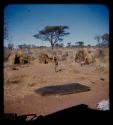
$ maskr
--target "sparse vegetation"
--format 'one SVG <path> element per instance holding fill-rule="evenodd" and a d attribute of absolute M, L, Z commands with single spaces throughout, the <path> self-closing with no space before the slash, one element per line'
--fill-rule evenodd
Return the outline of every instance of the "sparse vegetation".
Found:
<path fill-rule="evenodd" d="M 75 82 L 86 83 L 83 85 L 87 85 L 91 87 L 91 92 L 88 93 L 95 93 L 95 91 L 93 90 L 96 85 L 99 93 L 100 91 L 98 86 L 102 87 L 106 89 L 106 85 L 108 88 L 109 74 L 109 48 L 107 47 L 93 47 L 91 46 L 83 47 L 78 46 L 74 47 L 60 47 L 56 46 L 53 51 L 52 49 L 48 47 L 42 48 L 30 48 L 28 53 L 26 53 L 26 48 L 10 50 L 11 49 L 4 49 L 5 53 L 4 54 L 4 69 L 5 73 L 4 82 L 4 91 L 6 95 L 15 95 L 19 97 L 31 94 L 32 92 L 35 96 L 34 91 L 34 89 L 37 88 L 43 87 L 46 85 L 58 85 L 62 84 L 73 83 Z M 57 56 L 59 65 L 58 68 L 58 72 L 54 72 L 54 66 L 53 60 L 54 56 Z M 21 63 L 15 64 L 15 55 L 19 57 L 19 62 Z M 27 62 L 29 56 L 29 61 L 30 63 Z M 103 83 L 102 85 L 99 83 Z"/>

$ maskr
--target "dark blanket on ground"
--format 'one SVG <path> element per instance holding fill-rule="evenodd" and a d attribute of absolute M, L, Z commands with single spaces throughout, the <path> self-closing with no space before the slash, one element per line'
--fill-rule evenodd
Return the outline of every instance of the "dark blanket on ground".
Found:
<path fill-rule="evenodd" d="M 53 94 L 61 94 L 59 95 L 69 94 L 81 92 L 89 91 L 90 89 L 90 87 L 77 83 L 72 83 L 70 84 L 60 85 L 52 86 L 48 86 L 41 88 L 35 90 L 35 92 L 43 96 Z"/>

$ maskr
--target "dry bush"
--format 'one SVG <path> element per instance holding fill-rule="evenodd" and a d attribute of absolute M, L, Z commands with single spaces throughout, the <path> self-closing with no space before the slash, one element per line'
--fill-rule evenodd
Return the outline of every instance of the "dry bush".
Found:
<path fill-rule="evenodd" d="M 105 58 L 103 57 L 109 56 L 109 48 L 96 48 L 96 54 L 95 52 L 96 57 L 101 59 L 102 60 Z"/>
<path fill-rule="evenodd" d="M 76 54 L 75 57 L 75 61 L 78 62 L 84 61 L 85 59 L 84 51 L 83 50 L 79 50 Z"/>
<path fill-rule="evenodd" d="M 96 57 L 96 62 L 98 58 L 99 62 L 100 63 L 105 63 L 103 64 L 109 63 L 109 48 L 99 48 L 101 49 L 97 48 L 96 49 L 96 55 L 95 53 Z"/>
<path fill-rule="evenodd" d="M 11 52 L 5 61 L 5 64 L 6 62 L 9 66 L 10 65 L 14 64 L 15 52 Z"/>
<path fill-rule="evenodd" d="M 109 70 L 109 66 L 108 68 L 107 64 L 99 63 L 98 65 L 97 63 L 95 70 L 100 72 L 104 72 L 107 73 Z"/>
<path fill-rule="evenodd" d="M 95 57 L 92 53 L 88 53 L 90 54 L 87 54 L 84 61 L 85 61 L 85 64 L 90 64 L 95 62 Z"/>
<path fill-rule="evenodd" d="M 9 57 L 11 54 L 11 50 L 7 48 L 4 48 L 4 61 L 8 61 Z"/>

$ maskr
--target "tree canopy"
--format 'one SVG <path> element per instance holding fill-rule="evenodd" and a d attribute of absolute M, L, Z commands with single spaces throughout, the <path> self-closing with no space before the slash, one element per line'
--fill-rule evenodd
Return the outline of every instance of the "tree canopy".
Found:
<path fill-rule="evenodd" d="M 74 43 L 76 44 L 74 45 L 78 45 L 79 47 L 83 47 L 84 46 L 84 42 L 83 41 L 79 41 Z"/>
<path fill-rule="evenodd" d="M 97 35 L 97 37 L 96 35 L 94 39 L 97 40 L 98 44 L 99 42 L 100 44 L 101 36 Z"/>
<path fill-rule="evenodd" d="M 109 35 L 110 34 L 106 33 L 101 36 L 102 40 L 102 43 L 106 45 L 106 44 L 109 45 Z"/>
<path fill-rule="evenodd" d="M 34 35 L 33 36 L 38 39 L 44 40 L 45 41 L 49 41 L 51 45 L 52 49 L 53 49 L 56 43 L 63 41 L 63 37 L 70 34 L 71 33 L 64 31 L 70 27 L 66 26 L 46 26 L 45 28 L 40 31 L 39 32 L 38 34 Z"/>
<path fill-rule="evenodd" d="M 95 36 L 95 40 L 97 40 L 99 47 L 101 44 L 101 46 L 105 45 L 106 46 L 107 45 L 108 47 L 109 43 L 109 34 L 107 33 L 102 34 L 104 35 L 99 35 Z"/>

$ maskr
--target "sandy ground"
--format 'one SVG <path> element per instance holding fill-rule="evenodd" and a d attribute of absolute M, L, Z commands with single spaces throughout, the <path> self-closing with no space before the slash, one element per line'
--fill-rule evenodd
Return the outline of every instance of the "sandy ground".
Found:
<path fill-rule="evenodd" d="M 63 69 L 63 70 L 56 73 L 54 70 L 54 65 L 53 63 L 47 64 L 39 64 L 37 59 L 35 61 L 28 65 L 20 66 L 22 67 L 18 67 L 17 66 L 18 70 L 12 70 L 12 69 L 8 67 L 4 68 L 5 75 L 11 79 L 16 81 L 17 79 L 18 83 L 12 83 L 4 84 L 4 112 L 7 113 L 16 113 L 19 115 L 31 113 L 35 113 L 38 115 L 46 115 L 66 108 L 80 104 L 86 104 L 91 108 L 96 109 L 96 104 L 100 101 L 104 99 L 108 99 L 109 97 L 109 74 L 105 72 L 96 71 L 94 66 L 91 65 L 87 66 L 82 66 L 82 68 L 79 64 L 71 63 L 60 63 L 60 67 L 58 67 Z M 69 84 L 70 83 L 80 83 L 87 86 L 91 87 L 91 91 L 65 95 L 57 95 L 41 96 L 34 92 L 35 89 L 46 86 L 51 85 Z M 105 78 L 102 81 L 101 78 Z"/>

